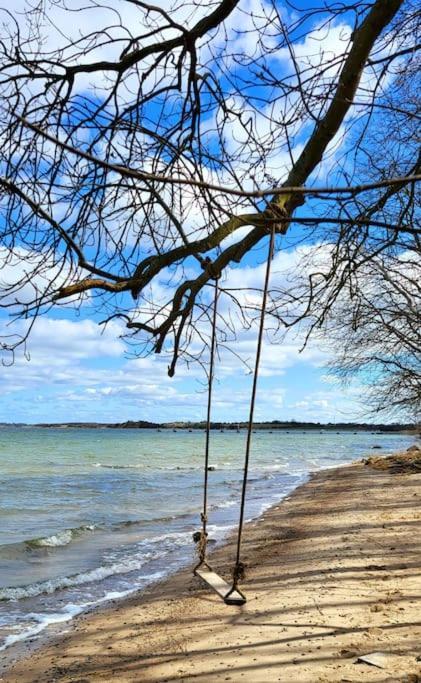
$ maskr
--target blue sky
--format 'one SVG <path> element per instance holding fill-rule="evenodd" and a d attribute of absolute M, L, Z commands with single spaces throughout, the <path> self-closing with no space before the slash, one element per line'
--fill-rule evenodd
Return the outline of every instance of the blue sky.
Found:
<path fill-rule="evenodd" d="M 2 366 L 0 385 L 0 421 L 25 422 L 95 421 L 110 422 L 138 419 L 155 421 L 180 420 L 202 420 L 205 415 L 204 371 L 197 365 L 179 365 L 175 377 L 171 379 L 167 376 L 168 357 L 151 355 L 145 358 L 132 359 L 121 336 L 125 328 L 114 320 L 104 329 L 97 325 L 102 316 L 89 307 L 89 302 L 77 313 L 69 306 L 51 311 L 36 321 L 24 355 L 22 348 L 18 350 L 13 364 Z M 366 418 L 361 405 L 357 386 L 345 390 L 327 377 L 326 364 L 330 358 L 327 340 L 312 342 L 301 354 L 302 338 L 293 333 L 276 343 L 266 336 L 255 418 L 261 420 L 284 419 L 324 421 L 342 421 L 361 420 Z M 235 354 L 221 348 L 217 364 L 213 419 L 234 421 L 246 419 L 251 386 L 251 375 Z M 237 283 L 247 282 L 250 287 L 260 287 L 263 279 L 262 251 L 260 247 L 226 278 Z M 341 23 L 330 32 L 314 35 L 318 47 L 323 39 L 326 50 L 337 54 L 352 29 Z M 232 348 L 252 365 L 256 343 L 256 327 L 247 332 L 240 330 Z M 273 284 L 282 279 L 289 264 L 295 264 L 298 251 L 290 244 L 287 251 L 283 251 L 274 265 Z M 7 327 L 8 318 L 3 310 L 0 322 L 5 334 L 22 332 L 23 324 L 19 321 Z M 318 177 L 322 182 L 329 171 L 334 173 L 335 156 L 334 152 Z M 280 154 L 273 161 L 275 169 L 286 162 L 289 156 Z M 309 48 L 302 40 L 295 48 L 304 55 Z M 253 45 L 255 40 L 251 31 L 240 39 Z M 243 4 L 251 11 L 261 0 L 249 0 Z M 241 143 L 241 135 L 237 129 L 232 136 Z M 7 282 L 10 274 L 2 272 L 0 279 Z M 95 25 L 95 16 L 90 12 L 89 17 L 93 23 L 87 30 Z M 16 9 L 22 8 L 23 0 L 18 0 Z M 0 6 L 8 6 L 6 0 L 0 0 Z M 301 143 L 297 138 L 297 153 Z"/>

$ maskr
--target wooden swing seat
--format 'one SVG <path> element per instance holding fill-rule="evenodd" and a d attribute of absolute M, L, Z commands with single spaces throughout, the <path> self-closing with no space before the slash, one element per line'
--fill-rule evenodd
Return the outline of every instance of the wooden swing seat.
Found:
<path fill-rule="evenodd" d="M 231 588 L 227 582 L 215 572 L 205 567 L 196 569 L 195 574 L 208 584 L 216 593 L 222 597 L 225 603 L 229 605 L 243 605 L 247 599 L 236 590 L 234 591 L 228 596 L 227 595 Z"/>

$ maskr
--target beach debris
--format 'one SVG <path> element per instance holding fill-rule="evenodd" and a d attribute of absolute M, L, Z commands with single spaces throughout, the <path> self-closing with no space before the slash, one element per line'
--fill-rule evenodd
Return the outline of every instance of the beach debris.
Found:
<path fill-rule="evenodd" d="M 421 472 L 421 450 L 417 447 L 408 451 L 387 456 L 371 456 L 362 460 L 362 463 L 376 469 L 388 471 L 392 473 L 412 473 Z"/>
<path fill-rule="evenodd" d="M 359 656 L 356 661 L 357 662 L 365 663 L 382 669 L 386 667 L 391 656 L 390 653 L 379 652 L 367 653 L 369 654 Z"/>
<path fill-rule="evenodd" d="M 372 612 L 380 612 L 385 608 L 381 605 L 378 604 L 370 606 L 370 610 Z"/>
<path fill-rule="evenodd" d="M 352 658 L 357 657 L 358 654 L 355 648 L 344 648 L 340 650 L 340 655 L 345 658 Z"/>

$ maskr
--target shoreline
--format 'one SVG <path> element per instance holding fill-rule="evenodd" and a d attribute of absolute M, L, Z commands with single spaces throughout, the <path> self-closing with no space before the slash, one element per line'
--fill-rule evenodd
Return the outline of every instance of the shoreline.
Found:
<path fill-rule="evenodd" d="M 374 435 L 402 435 L 419 436 L 419 429 L 411 423 L 356 423 L 352 422 L 328 423 L 320 423 L 300 421 L 275 421 L 254 422 L 254 430 L 271 433 L 276 432 L 293 432 L 333 433 L 350 432 L 354 434 L 367 433 Z M 107 429 L 165 432 L 205 432 L 206 428 L 205 422 L 190 422 L 182 420 L 162 423 L 129 420 L 124 422 L 115 423 L 83 422 L 31 423 L 12 423 L 0 422 L 0 429 L 12 428 L 17 429 L 74 429 L 78 430 Z M 211 431 L 232 432 L 247 432 L 247 422 L 242 422 L 211 422 Z"/>
<path fill-rule="evenodd" d="M 365 466 L 360 463 L 314 472 L 310 479 L 245 527 L 243 548 L 249 575 L 242 586 L 249 600 L 243 608 L 226 606 L 185 568 L 141 592 L 75 618 L 65 636 L 51 635 L 41 643 L 22 643 L 4 653 L 0 675 L 5 682 L 102 681 L 227 680 L 286 680 L 291 676 L 298 681 L 340 681 L 333 669 L 355 681 L 386 681 L 384 670 L 364 664 L 354 664 L 355 656 L 384 648 L 386 640 L 390 651 L 388 666 L 393 673 L 421 674 L 421 667 L 407 645 L 421 641 L 421 625 L 415 615 L 421 613 L 420 549 L 413 541 L 421 527 L 421 473 L 394 473 Z M 231 536 L 211 554 L 213 564 L 228 578 L 235 539 Z M 320 651 L 331 647 L 334 640 L 336 656 L 320 657 Z M 331 604 L 328 598 L 339 592 L 342 602 Z M 393 635 L 393 622 L 399 632 L 399 645 Z M 20 660 L 12 667 L 9 662 L 18 656 Z M 276 654 L 269 652 L 277 641 Z"/>
<path fill-rule="evenodd" d="M 61 626 L 66 633 L 78 627 L 78 623 L 95 615 L 112 612 L 121 607 L 122 609 L 133 602 L 137 603 L 143 599 L 148 600 L 150 594 L 171 592 L 173 582 L 177 582 L 178 590 L 182 590 L 183 582 L 188 586 L 187 593 L 191 594 L 196 589 L 199 593 L 203 587 L 199 579 L 193 576 L 192 570 L 196 563 L 196 555 L 193 549 L 191 563 L 187 560 L 175 569 L 159 578 L 154 578 L 142 588 L 135 588 L 125 596 L 118 595 L 114 598 L 100 600 L 91 607 L 77 612 L 67 620 L 51 622 L 38 633 L 16 641 L 0 652 L 0 683 L 6 680 L 2 677 L 18 660 L 30 658 L 39 651 L 61 640 Z M 281 498 L 262 505 L 260 513 L 244 520 L 244 529 L 255 526 L 271 509 L 275 508 L 294 495 L 296 491 L 306 484 L 313 475 L 344 467 L 348 467 L 351 463 L 339 466 L 331 465 L 319 470 L 300 475 L 301 481 L 295 487 L 283 494 Z M 234 525 L 222 539 L 211 541 L 208 552 L 208 558 L 210 562 L 216 553 L 223 555 L 228 546 L 233 548 L 236 541 L 236 529 Z M 228 581 L 230 573 L 228 570 Z"/>

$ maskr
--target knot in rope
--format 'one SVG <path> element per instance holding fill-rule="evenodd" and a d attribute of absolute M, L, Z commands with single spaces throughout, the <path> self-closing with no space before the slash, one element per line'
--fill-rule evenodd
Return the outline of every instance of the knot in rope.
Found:
<path fill-rule="evenodd" d="M 236 587 L 239 581 L 243 581 L 245 579 L 246 573 L 246 564 L 240 561 L 235 564 L 235 565 L 233 569 L 233 586 Z"/>
<path fill-rule="evenodd" d="M 194 531 L 192 535 L 193 542 L 197 544 L 200 540 L 201 539 L 202 531 Z"/>
<path fill-rule="evenodd" d="M 197 531 L 193 533 L 193 540 L 195 544 L 196 542 L 197 547 L 196 549 L 198 557 L 199 557 L 200 563 L 204 563 L 206 556 L 206 551 L 207 547 L 208 533 L 202 530 L 201 531 Z"/>

